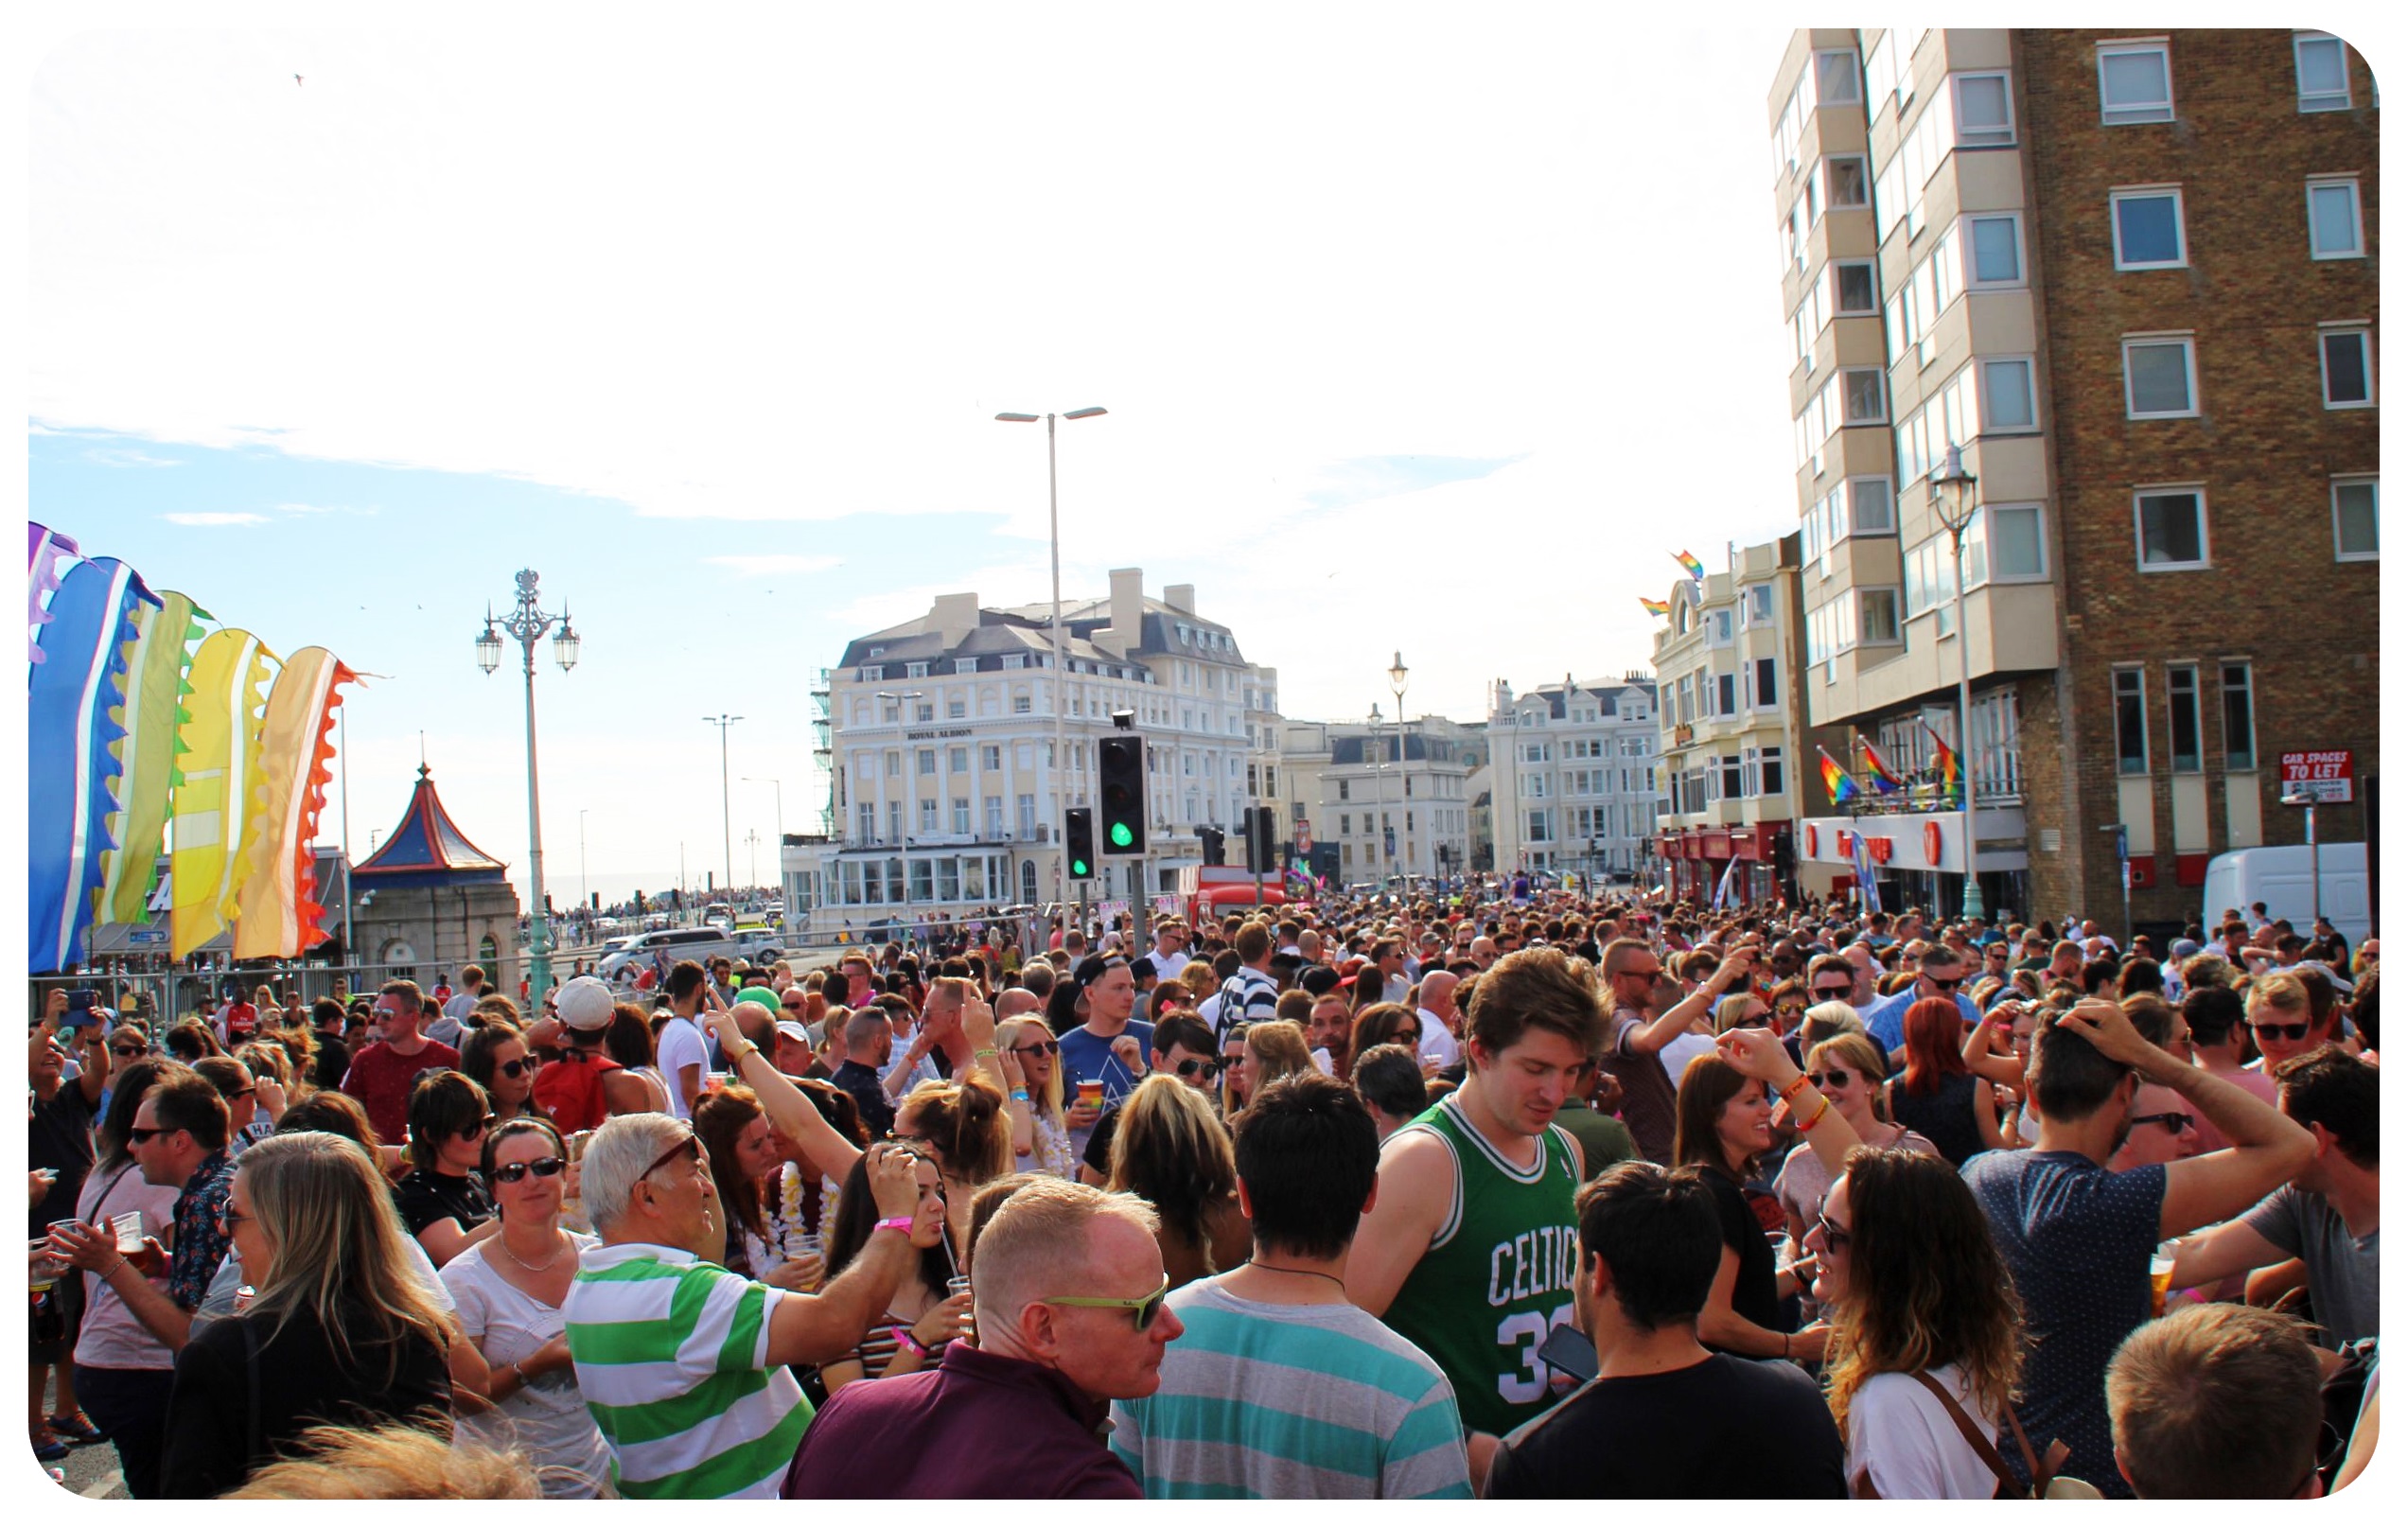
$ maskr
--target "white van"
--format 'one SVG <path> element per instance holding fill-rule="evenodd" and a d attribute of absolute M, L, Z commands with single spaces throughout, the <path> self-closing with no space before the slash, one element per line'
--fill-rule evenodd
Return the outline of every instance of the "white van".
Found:
<path fill-rule="evenodd" d="M 2245 919 L 2252 905 L 2263 901 L 2271 917 L 2289 920 L 2300 935 L 2310 938 L 2318 900 L 2311 883 L 2311 848 L 2306 844 L 2243 849 L 2215 856 L 2209 863 L 2202 894 L 2202 925 L 2212 930 L 2226 908 L 2240 909 Z M 2317 850 L 2322 912 L 2354 949 L 2371 932 L 2365 845 L 2362 843 L 2325 844 Z"/>

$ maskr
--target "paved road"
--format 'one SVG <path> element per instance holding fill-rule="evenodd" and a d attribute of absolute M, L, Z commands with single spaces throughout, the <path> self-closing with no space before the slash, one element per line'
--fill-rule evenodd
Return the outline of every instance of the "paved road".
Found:
<path fill-rule="evenodd" d="M 125 1486 L 114 1449 L 107 1442 L 77 1447 L 64 1461 L 46 1467 L 63 1472 L 65 1488 L 89 1499 L 127 1499 L 130 1495 Z M 45 1414 L 54 1408 L 55 1393 L 45 1393 Z"/>

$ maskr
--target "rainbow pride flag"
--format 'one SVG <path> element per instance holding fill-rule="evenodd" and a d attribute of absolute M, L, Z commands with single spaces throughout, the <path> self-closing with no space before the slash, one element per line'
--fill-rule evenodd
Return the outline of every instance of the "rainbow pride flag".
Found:
<path fill-rule="evenodd" d="M 1661 601 L 1641 597 L 1639 602 L 1650 616 L 1661 618 L 1668 616 L 1671 610 L 1671 604 L 1667 601 Z"/>
<path fill-rule="evenodd" d="M 1952 799 L 1961 799 L 1963 784 L 1960 763 L 1957 755 L 1925 722 L 1925 729 L 1931 738 L 1934 748 L 1934 764 L 1945 796 Z"/>
<path fill-rule="evenodd" d="M 1835 806 L 1844 804 L 1862 793 L 1851 776 L 1821 747 L 1818 746 L 1820 773 L 1826 791 Z"/>
<path fill-rule="evenodd" d="M 1705 566 L 1690 553 L 1685 550 L 1673 555 L 1675 561 L 1680 565 L 1693 581 L 1701 581 L 1705 575 Z"/>
<path fill-rule="evenodd" d="M 1904 791 L 1907 787 L 1905 780 L 1888 765 L 1868 740 L 1857 734 L 1856 743 L 1867 763 L 1874 792 L 1878 794 L 1890 794 Z"/>

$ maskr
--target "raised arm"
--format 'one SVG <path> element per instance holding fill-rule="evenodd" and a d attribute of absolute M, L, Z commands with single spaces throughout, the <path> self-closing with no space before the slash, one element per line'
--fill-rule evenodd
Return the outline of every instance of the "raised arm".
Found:
<path fill-rule="evenodd" d="M 932 1195 L 923 1204 L 917 1184 L 915 1155 L 885 1142 L 871 1149 L 867 1180 L 881 1221 L 911 1220 L 910 1233 L 881 1224 L 846 1270 L 815 1294 L 786 1293 L 769 1318 L 768 1363 L 825 1363 L 847 1356 L 887 1308 L 920 1252 L 920 1243 L 933 1245 L 943 1231 L 943 1203 Z"/>
<path fill-rule="evenodd" d="M 1709 1017 L 1715 1002 L 1745 978 L 1755 952 L 1753 945 L 1734 950 L 1696 992 L 1631 1033 L 1626 1049 L 1644 1055 L 1658 1052 L 1699 1020 Z"/>
<path fill-rule="evenodd" d="M 755 1045 L 745 1038 L 732 1014 L 719 1010 L 710 1015 L 712 1029 L 737 1078 L 753 1089 L 774 1131 L 799 1146 L 814 1168 L 835 1182 L 843 1183 L 862 1149 L 837 1133 L 796 1084 L 776 1068 Z M 757 1057 L 758 1071 L 751 1067 Z"/>
<path fill-rule="evenodd" d="M 1766 1028 L 1739 1028 L 1717 1037 L 1716 1047 L 1721 1058 L 1745 1076 L 1769 1085 L 1833 1180 L 1843 1174 L 1846 1155 L 1862 1141 L 1854 1128 L 1796 1067 L 1778 1037 Z"/>

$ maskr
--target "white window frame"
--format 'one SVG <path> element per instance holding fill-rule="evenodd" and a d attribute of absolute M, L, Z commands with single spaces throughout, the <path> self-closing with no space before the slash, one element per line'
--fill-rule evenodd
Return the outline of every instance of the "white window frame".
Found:
<path fill-rule="evenodd" d="M 2169 716 L 2168 755 L 2171 773 L 2180 775 L 2203 774 L 2206 751 L 2202 680 L 2198 663 L 2183 660 L 2167 665 L 2165 676 L 2166 701 Z M 2178 676 L 2188 675 L 2188 698 L 2194 752 L 2187 765 L 2178 750 L 2180 698 L 2185 692 L 2175 683 Z"/>
<path fill-rule="evenodd" d="M 1950 76 L 1951 123 L 1954 130 L 1953 148 L 2013 148 L 2017 141 L 2016 116 L 2013 97 L 2012 73 L 2006 68 L 1955 72 Z M 1995 79 L 2000 82 L 2005 119 L 2003 126 L 1967 127 L 1964 119 L 1962 84 L 1969 79 Z"/>
<path fill-rule="evenodd" d="M 2126 335 L 2122 342 L 2125 401 L 2128 420 L 2196 418 L 2201 413 L 2194 335 L 2186 333 Z M 2188 406 L 2180 410 L 2142 412 L 2134 397 L 2131 355 L 2136 346 L 2160 347 L 2178 344 L 2183 355 Z"/>
<path fill-rule="evenodd" d="M 1806 78 L 1812 81 L 1815 107 L 1861 104 L 1865 97 L 1860 66 L 1854 48 L 1817 50 L 1810 63 Z M 1823 63 L 1826 59 L 1845 60 L 1846 66 L 1843 74 L 1849 88 L 1848 95 L 1823 95 Z"/>
<path fill-rule="evenodd" d="M 2325 409 L 2342 411 L 2369 409 L 2375 406 L 2376 383 L 2374 365 L 2375 354 L 2370 326 L 2360 323 L 2327 323 L 2319 325 L 2318 345 L 2321 391 Z M 2354 339 L 2359 348 L 2366 393 L 2364 398 L 2352 400 L 2336 400 L 2333 395 L 2329 346 L 2333 340 Z"/>
<path fill-rule="evenodd" d="M 1859 259 L 1834 259 L 1829 262 L 1830 286 L 1828 313 L 1832 316 L 1879 316 L 1882 307 L 1877 264 L 1872 258 Z M 1844 307 L 1840 272 L 1844 269 L 1861 269 L 1867 272 L 1870 294 L 1869 306 L 1853 309 Z"/>
<path fill-rule="evenodd" d="M 2335 476 L 2330 482 L 2329 494 L 2332 514 L 2336 560 L 2340 562 L 2371 562 L 2380 560 L 2380 508 L 2379 477 L 2371 473 Z M 2341 501 L 2340 496 L 2343 488 L 2363 485 L 2372 490 L 2375 537 L 2375 549 L 2370 551 L 2348 551 L 2344 548 L 2340 517 Z"/>
<path fill-rule="evenodd" d="M 2170 48 L 2167 38 L 2117 40 L 2097 45 L 2096 70 L 2099 88 L 2100 119 L 2102 126 L 2117 126 L 2169 122 L 2175 120 Z M 2162 101 L 2118 107 L 2110 105 L 2107 95 L 2107 64 L 2110 58 L 2140 56 L 2153 53 L 2158 59 L 2165 88 Z"/>
<path fill-rule="evenodd" d="M 1891 480 L 1887 475 L 1851 476 L 1841 485 L 1845 500 L 1840 540 L 1859 536 L 1895 536 L 1898 531 L 1896 497 Z M 1859 514 L 1859 488 L 1869 484 L 1878 484 L 1882 491 L 1886 514 L 1886 524 L 1876 526 L 1866 523 L 1868 518 Z"/>
<path fill-rule="evenodd" d="M 1887 427 L 1889 422 L 1888 379 L 1886 370 L 1877 366 L 1840 368 L 1834 376 L 1838 384 L 1839 428 Z M 1878 391 L 1878 406 L 1871 417 L 1857 417 L 1850 413 L 1850 378 L 1871 376 Z"/>
<path fill-rule="evenodd" d="M 2304 31 L 2294 33 L 2293 43 L 2298 113 L 2305 114 L 2349 110 L 2353 102 L 2348 72 L 2347 46 L 2340 38 L 2325 32 Z M 2305 67 L 2303 61 L 2305 49 L 2330 44 L 2340 66 L 2341 88 L 2337 95 L 2331 92 L 2310 93 L 2307 87 Z"/>
<path fill-rule="evenodd" d="M 2185 269 L 2188 264 L 2187 216 L 2182 188 L 2178 184 L 2115 187 L 2110 189 L 2110 228 L 2115 269 L 2119 272 Z M 2175 209 L 2176 255 L 2172 260 L 2136 260 L 2127 258 L 2122 243 L 2119 206 L 2125 201 L 2153 200 L 2171 198 Z"/>
<path fill-rule="evenodd" d="M 1906 630 L 1905 600 L 1903 590 L 1899 586 L 1857 586 L 1851 591 L 1856 602 L 1856 646 L 1879 646 L 1904 644 Z M 1890 599 L 1892 637 L 1886 639 L 1872 639 L 1868 636 L 1864 615 L 1864 601 L 1870 597 L 1887 592 Z"/>
<path fill-rule="evenodd" d="M 2050 579 L 2045 504 L 2036 501 L 2008 501 L 1981 505 L 1977 529 L 1982 554 L 1978 583 L 2041 583 Z M 2032 515 L 2039 565 L 2035 571 L 2006 574 L 1998 571 L 1994 516 L 2013 511 L 2019 514 L 2028 511 Z M 1976 544 L 1970 536 L 1966 547 L 1970 555 Z M 1968 576 L 1968 588 L 1976 587 L 1977 581 Z"/>
<path fill-rule="evenodd" d="M 1826 211 L 1869 209 L 1872 203 L 1872 185 L 1870 157 L 1860 152 L 1823 155 L 1822 200 Z M 1861 200 L 1854 202 L 1840 202 L 1836 200 L 1836 166 L 1842 161 L 1853 161 L 1860 167 Z"/>
<path fill-rule="evenodd" d="M 2364 258 L 2366 253 L 2363 206 L 2358 174 L 2310 176 L 2306 183 L 2306 192 L 2311 258 L 2315 261 Z M 2353 240 L 2351 248 L 2329 253 L 2319 253 L 2314 199 L 2318 190 L 2345 187 L 2348 194 Z"/>
<path fill-rule="evenodd" d="M 2028 257 L 2024 237 L 2024 220 L 2021 212 L 1984 212 L 1966 215 L 1960 219 L 1958 239 L 1961 257 L 1960 285 L 1964 290 L 2001 290 L 2021 289 L 2027 286 Z M 1970 225 L 1977 221 L 2002 221 L 2010 224 L 2013 232 L 2016 275 L 2007 279 L 1979 279 L 1976 266 L 1976 246 Z"/>
<path fill-rule="evenodd" d="M 2040 429 L 2039 421 L 2035 358 L 2029 355 L 1986 356 L 1978 357 L 1976 378 L 1982 433 L 1988 434 L 2009 434 L 2036 433 Z M 2027 422 L 2020 424 L 2000 424 L 1992 415 L 1990 368 L 1994 366 L 2020 366 L 2023 370 Z"/>
<path fill-rule="evenodd" d="M 2133 509 L 2136 567 L 2143 574 L 2206 570 L 2213 566 L 2206 490 L 2204 483 L 2142 484 L 2133 491 Z M 2194 561 L 2151 563 L 2146 556 L 2142 505 L 2145 499 L 2176 495 L 2189 495 L 2194 501 L 2200 556 Z"/>

